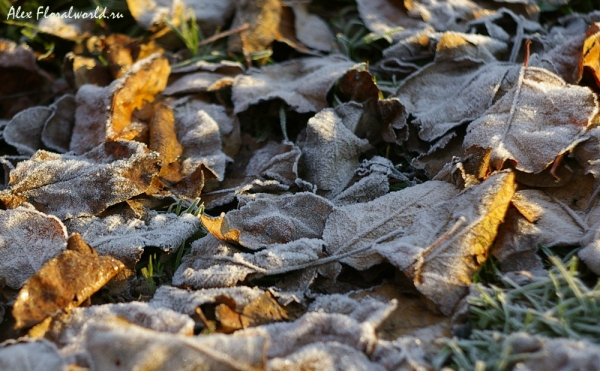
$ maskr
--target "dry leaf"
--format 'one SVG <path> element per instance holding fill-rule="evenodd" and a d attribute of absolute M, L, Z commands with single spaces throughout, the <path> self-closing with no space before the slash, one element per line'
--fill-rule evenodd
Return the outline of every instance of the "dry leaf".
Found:
<path fill-rule="evenodd" d="M 187 10 L 191 7 L 197 21 L 205 35 L 212 34 L 215 28 L 225 26 L 225 20 L 229 19 L 235 7 L 235 2 L 231 0 L 201 0 L 191 1 L 153 0 L 127 0 L 127 5 L 131 14 L 140 26 L 148 30 L 159 28 L 164 25 L 164 17 L 179 25 L 179 13 L 187 14 Z"/>
<path fill-rule="evenodd" d="M 525 270 L 533 271 L 543 269 L 541 263 L 535 256 L 535 252 L 540 245 L 550 248 L 562 246 L 577 246 L 588 227 L 577 214 L 559 201 L 538 190 L 523 190 L 515 193 L 511 202 L 517 212 L 508 210 L 505 223 L 500 226 L 492 253 L 500 262 L 503 272 Z M 527 267 L 531 262 L 537 262 L 533 267 Z M 524 256 L 529 256 L 529 261 L 525 262 Z"/>
<path fill-rule="evenodd" d="M 36 324 L 62 310 L 77 307 L 103 286 L 122 270 L 124 266 L 121 262 L 109 256 L 98 256 L 96 252 L 90 248 L 91 252 L 85 253 L 73 250 L 67 250 L 45 263 L 25 284 L 20 290 L 13 307 L 12 314 L 16 321 L 15 328 L 29 327 Z M 76 234 L 71 236 L 69 240 L 82 238 Z"/>
<path fill-rule="evenodd" d="M 145 127 L 132 118 L 134 111 L 153 101 L 155 96 L 165 88 L 170 71 L 169 62 L 158 53 L 136 62 L 127 72 L 124 76 L 104 88 L 85 85 L 79 89 L 76 96 L 77 104 L 75 123 L 69 149 L 78 154 L 85 153 L 106 140 L 126 139 L 130 140 L 141 134 Z"/>
<path fill-rule="evenodd" d="M 337 207 L 354 205 L 356 203 L 361 203 L 371 201 L 385 195 L 389 192 L 389 183 L 387 175 L 378 172 L 374 172 L 362 178 L 331 200 Z"/>
<path fill-rule="evenodd" d="M 66 17 L 68 18 L 48 16 L 44 16 L 39 21 L 37 26 L 39 30 L 44 33 L 53 35 L 66 40 L 78 42 L 87 37 L 94 31 L 95 22 L 90 16 L 82 19 Z M 81 12 L 81 9 L 77 9 L 72 12 L 74 13 Z M 95 12 L 91 12 L 92 16 Z M 90 14 L 89 10 L 87 13 Z"/>
<path fill-rule="evenodd" d="M 0 210 L 0 279 L 4 280 L 8 286 L 14 289 L 18 289 L 49 260 L 62 252 L 67 246 L 67 231 L 65 227 L 56 217 L 47 215 L 37 211 L 20 207 L 12 210 Z"/>
<path fill-rule="evenodd" d="M 264 147 L 255 151 L 246 168 L 246 177 L 252 179 L 259 179 L 261 180 L 272 179 L 286 185 L 294 184 L 298 176 L 298 162 L 301 155 L 301 151 L 297 146 L 290 142 L 277 143 L 270 140 Z"/>
<path fill-rule="evenodd" d="M 253 327 L 265 324 L 286 320 L 288 317 L 287 311 L 276 301 L 271 293 L 267 291 L 265 293 L 246 305 L 241 312 L 234 311 L 228 304 L 223 303 L 216 306 L 215 310 L 215 314 L 219 322 L 219 327 L 216 329 L 221 332 L 230 333 L 245 328 Z"/>
<path fill-rule="evenodd" d="M 423 68 L 405 80 L 398 89 L 397 95 L 407 112 L 415 116 L 415 123 L 420 127 L 419 136 L 422 140 L 431 141 L 442 136 L 450 130 L 462 124 L 479 118 L 493 103 L 505 79 L 512 82 L 513 76 L 517 74 L 517 66 L 499 63 L 483 64 L 469 61 L 455 62 L 433 63 Z"/>
<path fill-rule="evenodd" d="M 17 149 L 21 155 L 32 155 L 37 150 L 42 148 L 41 136 L 44 125 L 47 120 L 53 116 L 54 110 L 48 107 L 33 107 L 17 113 L 7 125 L 4 130 L 3 135 L 5 141 Z"/>
<path fill-rule="evenodd" d="M 150 330 L 135 325 L 124 323 L 102 324 L 90 325 L 84 344 L 93 370 L 112 370 L 116 367 L 126 369 L 141 369 L 151 371 L 161 371 L 189 369 L 234 371 L 243 370 L 254 371 L 263 370 L 265 361 L 264 352 L 267 340 L 260 336 L 231 336 L 215 334 L 199 337 L 191 337 L 162 333 Z"/>
<path fill-rule="evenodd" d="M 162 93 L 167 96 L 172 95 L 182 94 L 199 93 L 220 90 L 232 86 L 234 82 L 234 78 L 229 76 L 212 72 L 198 72 L 187 74 L 168 86 Z"/>
<path fill-rule="evenodd" d="M 326 99 L 327 94 L 337 79 L 343 75 L 345 71 L 353 67 L 354 63 L 338 55 L 333 55 L 328 57 L 310 58 L 297 59 L 248 71 L 246 75 L 237 76 L 232 89 L 232 100 L 234 104 L 234 113 L 239 113 L 247 110 L 249 106 L 259 102 L 278 98 L 283 100 L 297 112 L 316 112 L 328 106 Z"/>
<path fill-rule="evenodd" d="M 407 9 L 404 2 L 388 0 L 357 0 L 359 14 L 366 27 L 373 32 L 380 35 L 389 35 L 398 38 L 398 34 L 393 32 L 401 25 L 404 29 L 422 29 L 427 25 L 423 20 L 409 16 Z"/>
<path fill-rule="evenodd" d="M 308 13 L 307 4 L 299 3 L 293 5 L 292 8 L 294 15 L 294 20 L 295 34 L 299 41 L 310 48 L 325 52 L 329 52 L 331 50 L 334 39 L 333 33 L 326 22 L 323 19 L 316 15 Z"/>
<path fill-rule="evenodd" d="M 55 110 L 53 116 L 46 121 L 41 134 L 41 141 L 46 147 L 60 153 L 64 153 L 68 151 L 74 123 L 76 106 L 75 97 L 69 94 L 65 94 L 49 107 Z"/>
<path fill-rule="evenodd" d="M 479 118 L 470 124 L 463 144 L 465 148 L 475 145 L 492 149 L 491 161 L 497 167 L 506 160 L 514 160 L 516 169 L 527 172 L 537 173 L 543 170 L 554 161 L 556 157 L 570 150 L 578 143 L 586 139 L 585 134 L 592 119 L 598 112 L 598 101 L 592 91 L 587 88 L 566 84 L 561 78 L 544 69 L 529 67 L 520 69 L 519 77 L 510 90 Z"/>
<path fill-rule="evenodd" d="M 44 99 L 48 89 L 48 82 L 37 65 L 35 56 L 32 50 L 25 45 L 19 46 L 13 42 L 2 39 L 0 42 L 0 80 L 2 84 L 0 88 L 0 118 L 5 119 L 10 119 L 19 112 L 40 103 L 41 100 Z"/>
<path fill-rule="evenodd" d="M 460 195 L 452 200 L 441 203 L 418 214 L 409 229 L 399 238 L 373 246 L 376 251 L 402 270 L 413 280 L 417 289 L 436 306 L 439 311 L 445 315 L 450 315 L 458 302 L 467 292 L 473 275 L 488 257 L 488 251 L 496 236 L 497 230 L 504 217 L 510 201 L 515 191 L 514 173 L 502 172 L 491 176 L 480 185 L 469 187 Z"/>
<path fill-rule="evenodd" d="M 579 62 L 579 80 L 584 77 L 591 78 L 595 82 L 596 86 L 600 87 L 600 27 L 599 23 L 595 23 L 587 30 L 586 35 L 587 37 L 583 44 L 583 49 L 581 54 L 581 58 Z"/>
<path fill-rule="evenodd" d="M 204 225 L 210 233 L 221 240 L 236 243 L 253 250 L 261 249 L 264 245 L 285 243 L 303 238 L 320 238 L 327 218 L 333 207 L 329 201 L 311 193 L 304 192 L 291 195 L 284 195 L 279 197 L 259 199 L 246 203 L 240 209 L 231 211 L 216 218 L 202 214 L 201 219 Z"/>
<path fill-rule="evenodd" d="M 398 230 L 408 230 L 413 222 L 416 215 L 426 209 L 430 209 L 433 205 L 454 197 L 459 192 L 454 186 L 448 183 L 436 181 L 431 181 L 402 190 L 387 194 L 372 201 L 358 204 L 336 207 L 328 217 L 322 237 L 327 244 L 327 252 L 331 255 L 338 255 L 367 248 L 380 238 Z M 367 251 L 344 258 L 339 262 L 345 263 L 359 270 L 364 270 L 384 260 L 376 251 Z"/>
<path fill-rule="evenodd" d="M 165 252 L 175 252 L 183 242 L 197 231 L 200 226 L 199 219 L 191 214 L 184 214 L 180 216 L 171 213 L 159 214 L 154 211 L 150 211 L 144 220 L 138 219 L 128 219 L 119 215 L 113 215 L 101 218 L 95 217 L 84 217 L 71 219 L 66 222 L 68 230 L 72 233 L 76 232 L 81 234 L 84 240 L 97 250 L 102 255 L 110 255 L 124 262 L 129 268 L 133 269 L 135 264 L 139 259 L 145 247 L 153 246 L 161 248 Z"/>
<path fill-rule="evenodd" d="M 153 176 L 158 173 L 158 161 L 156 152 L 151 152 L 141 143 L 125 141 L 116 141 L 102 144 L 84 155 L 78 156 L 71 154 L 60 155 L 40 150 L 29 160 L 20 162 L 10 174 L 9 189 L 0 192 L 0 200 L 12 208 L 25 201 L 29 202 L 41 211 L 65 219 L 81 216 L 97 215 L 109 206 L 126 200 L 145 191 L 149 186 Z"/>
<path fill-rule="evenodd" d="M 11 344 L 4 343 L 0 350 L 0 369 L 7 370 L 38 371 L 54 370 L 67 371 L 67 363 L 60 354 L 55 344 L 43 339 L 34 341 L 23 341 Z"/>
<path fill-rule="evenodd" d="M 109 85 L 113 80 L 110 70 L 99 61 L 97 59 L 93 58 L 76 55 L 71 51 L 70 53 L 66 54 L 63 69 L 63 73 L 66 79 L 72 87 L 78 89 L 86 84 L 90 84 L 101 87 Z"/>
<path fill-rule="evenodd" d="M 318 189 L 326 192 L 327 198 L 333 198 L 346 187 L 354 175 L 354 171 L 358 165 L 358 159 L 360 154 L 370 148 L 367 140 L 359 138 L 348 129 L 340 116 L 332 109 L 324 109 L 308 121 L 306 142 L 302 148 L 303 156 L 302 160 L 306 168 L 306 179 L 316 185 Z"/>
<path fill-rule="evenodd" d="M 256 1 L 244 0 L 239 0 L 235 2 L 236 6 L 236 10 L 231 29 L 242 27 L 245 23 L 250 25 L 249 31 L 244 31 L 244 40 L 237 33 L 229 37 L 228 50 L 231 52 L 236 52 L 253 53 L 262 51 L 270 48 L 271 43 L 278 37 L 282 8 L 281 0 L 260 0 Z"/>
<path fill-rule="evenodd" d="M 276 275 L 301 269 L 311 265 L 322 258 L 324 241 L 320 240 L 303 238 L 283 244 L 271 244 L 266 248 L 254 253 L 244 253 L 229 244 L 222 242 L 210 235 L 202 239 L 195 241 L 192 245 L 192 251 L 182 259 L 182 264 L 175 273 L 173 279 L 173 284 L 177 286 L 185 285 L 197 288 L 226 287 L 235 285 L 239 282 L 245 280 L 249 274 L 270 275 Z"/>

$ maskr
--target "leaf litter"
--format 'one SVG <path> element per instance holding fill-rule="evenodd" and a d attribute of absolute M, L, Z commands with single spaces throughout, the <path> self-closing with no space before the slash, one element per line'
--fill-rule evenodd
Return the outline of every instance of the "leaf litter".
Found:
<path fill-rule="evenodd" d="M 474 370 L 502 362 L 500 369 L 540 369 L 561 360 L 572 367 L 593 361 L 599 330 L 584 317 L 593 313 L 598 288 L 587 285 L 600 273 L 597 196 L 599 187 L 598 12 L 562 17 L 550 27 L 545 10 L 530 2 L 476 1 L 359 1 L 344 10 L 335 2 L 335 16 L 320 3 L 268 1 L 138 2 L 125 3 L 143 38 L 116 33 L 73 35 L 76 24 L 40 22 L 38 38 L 51 33 L 58 42 L 78 40 L 82 43 L 58 63 L 52 54 L 42 57 L 26 46 L 0 39 L 0 75 L 6 83 L 0 90 L 2 187 L 0 191 L 0 299 L 2 336 L 0 364 L 4 367 L 35 370 L 42 362 L 54 369 L 123 369 L 340 370 L 436 369 L 443 365 Z M 549 297 L 585 318 L 563 327 L 560 309 L 542 314 Z M 573 259 L 565 267 L 553 254 L 562 251 L 578 256 L 589 270 L 584 283 Z M 518 306 L 528 301 L 530 323 L 499 334 L 524 318 Z M 514 358 L 507 361 L 485 353 L 481 340 Z M 44 57 L 55 61 L 64 76 L 47 71 Z"/>

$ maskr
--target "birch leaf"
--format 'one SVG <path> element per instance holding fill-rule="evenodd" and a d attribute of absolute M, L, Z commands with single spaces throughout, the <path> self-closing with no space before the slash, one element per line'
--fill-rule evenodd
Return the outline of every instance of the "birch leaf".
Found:
<path fill-rule="evenodd" d="M 360 139 L 347 128 L 338 114 L 333 109 L 325 109 L 309 120 L 307 128 L 307 137 L 306 142 L 302 149 L 303 155 L 303 162 L 306 167 L 307 180 L 317 185 L 318 189 L 326 191 L 329 198 L 334 197 L 346 187 L 354 175 L 354 171 L 358 165 L 359 155 L 370 147 L 366 139 Z"/>
<path fill-rule="evenodd" d="M 366 248 L 380 238 L 396 230 L 408 230 L 417 214 L 444 200 L 450 199 L 457 195 L 458 191 L 454 186 L 448 183 L 436 181 L 431 181 L 402 190 L 387 194 L 372 201 L 358 204 L 336 207 L 328 217 L 322 237 L 327 244 L 327 252 L 331 255 L 337 255 Z M 367 251 L 344 258 L 339 262 L 345 263 L 359 270 L 364 270 L 376 264 L 383 262 L 383 258 L 376 252 L 367 250 Z"/>
<path fill-rule="evenodd" d="M 46 262 L 42 268 L 30 278 L 20 290 L 15 302 L 12 313 L 16 321 L 15 328 L 19 328 L 31 326 L 60 311 L 78 306 L 90 297 L 123 269 L 124 265 L 119 261 L 109 256 L 99 256 L 91 247 L 89 253 L 71 250 L 67 250 Z M 79 235 L 72 235 L 70 239 L 80 239 Z"/>
<path fill-rule="evenodd" d="M 452 200 L 440 204 L 419 214 L 404 235 L 392 241 L 373 246 L 375 250 L 406 273 L 408 277 L 412 279 L 417 289 L 445 315 L 451 314 L 456 304 L 467 292 L 473 275 L 488 257 L 488 252 L 496 236 L 497 230 L 504 217 L 510 201 L 515 191 L 514 173 L 501 172 L 491 176 L 481 184 L 467 188 L 465 192 Z"/>
<path fill-rule="evenodd" d="M 23 201 L 30 202 L 41 211 L 55 215 L 61 219 L 83 216 L 97 215 L 109 206 L 126 200 L 145 191 L 149 186 L 153 176 L 158 172 L 157 153 L 148 151 L 144 144 L 128 141 L 107 142 L 80 156 L 69 154 L 60 155 L 40 150 L 29 160 L 20 162 L 10 174 L 9 188 L 5 194 L 0 194 L 0 200 L 15 207 Z"/>
<path fill-rule="evenodd" d="M 304 192 L 291 195 L 286 195 L 270 199 L 257 199 L 247 203 L 239 209 L 231 211 L 216 218 L 201 214 L 201 220 L 210 233 L 221 240 L 236 243 L 253 250 L 261 248 L 265 245 L 280 243 L 285 243 L 303 238 L 320 238 L 327 218 L 333 207 L 329 201 L 311 193 Z"/>
<path fill-rule="evenodd" d="M 37 211 L 23 208 L 19 208 L 11 210 L 0 210 L 0 279 L 4 280 L 8 286 L 14 289 L 18 289 L 49 260 L 63 251 L 67 245 L 67 232 L 65 227 L 56 217 L 47 215 Z"/>
<path fill-rule="evenodd" d="M 327 106 L 326 96 L 336 80 L 355 64 L 340 56 L 333 55 L 328 57 L 298 59 L 263 67 L 259 69 L 250 69 L 246 75 L 237 76 L 232 89 L 232 100 L 234 104 L 234 113 L 239 113 L 247 110 L 249 106 L 259 102 L 278 98 L 283 100 L 290 106 L 298 112 L 315 112 L 319 111 Z"/>
<path fill-rule="evenodd" d="M 585 133 L 592 119 L 598 112 L 598 101 L 594 94 L 587 88 L 567 84 L 559 77 L 543 69 L 531 67 L 520 70 L 519 78 L 508 92 L 486 111 L 484 115 L 470 124 L 463 144 L 465 148 L 475 145 L 480 147 L 492 149 L 491 160 L 497 167 L 508 159 L 514 161 L 516 169 L 526 172 L 539 173 L 552 163 L 556 157 L 574 148 L 576 144 L 586 139 Z"/>

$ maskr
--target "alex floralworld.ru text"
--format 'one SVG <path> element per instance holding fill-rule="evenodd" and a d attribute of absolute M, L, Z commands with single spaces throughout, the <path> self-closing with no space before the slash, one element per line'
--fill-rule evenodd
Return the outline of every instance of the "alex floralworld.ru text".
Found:
<path fill-rule="evenodd" d="M 89 18 L 91 19 L 114 18 L 121 18 L 124 16 L 119 13 L 108 13 L 107 8 L 103 8 L 99 6 L 93 11 L 74 11 L 73 7 L 70 7 L 68 11 L 60 12 L 50 12 L 49 7 L 40 6 L 35 13 L 35 19 L 54 17 L 62 18 L 81 19 L 81 18 L 85 19 Z M 28 19 L 32 19 L 34 15 L 32 11 L 25 11 L 21 9 L 21 6 L 16 7 L 11 6 L 7 15 L 7 20 Z"/>

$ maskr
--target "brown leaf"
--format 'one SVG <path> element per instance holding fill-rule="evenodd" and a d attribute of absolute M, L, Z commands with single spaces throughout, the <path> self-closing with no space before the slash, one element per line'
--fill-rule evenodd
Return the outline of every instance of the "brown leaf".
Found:
<path fill-rule="evenodd" d="M 247 75 L 237 76 L 232 89 L 232 98 L 234 105 L 234 113 L 239 113 L 247 110 L 249 106 L 265 100 L 282 99 L 297 112 L 316 112 L 328 106 L 326 99 L 327 94 L 335 82 L 344 72 L 352 67 L 354 63 L 337 55 L 326 57 L 297 59 L 264 67 L 259 70 L 250 70 Z"/>
<path fill-rule="evenodd" d="M 581 80 L 584 76 L 593 80 L 598 88 L 600 85 L 600 27 L 597 23 L 591 25 L 586 34 L 587 36 L 583 45 L 583 50 L 579 64 L 579 80 Z"/>
<path fill-rule="evenodd" d="M 237 312 L 225 304 L 220 304 L 215 308 L 220 327 L 217 329 L 226 333 L 230 333 L 242 329 L 285 320 L 288 316 L 286 310 L 276 301 L 271 293 L 267 291 L 265 293 L 245 306 L 241 312 Z"/>
<path fill-rule="evenodd" d="M 534 67 L 520 69 L 519 77 L 510 90 L 492 106 L 479 118 L 470 124 L 463 144 L 465 148 L 475 145 L 492 149 L 491 162 L 498 170 L 507 159 L 515 162 L 515 168 L 521 171 L 537 173 L 543 170 L 554 161 L 556 157 L 574 148 L 576 144 L 586 139 L 585 134 L 592 119 L 598 111 L 598 101 L 592 91 L 587 88 L 566 84 L 561 78 L 546 70 Z"/>
<path fill-rule="evenodd" d="M 132 115 L 136 109 L 140 109 L 154 100 L 155 95 L 165 88 L 170 71 L 169 62 L 158 54 L 153 55 L 134 64 L 123 77 L 115 81 L 105 88 L 100 88 L 86 85 L 79 89 L 76 97 L 77 103 L 76 118 L 70 145 L 70 149 L 76 153 L 80 154 L 90 150 L 106 140 L 133 139 L 144 131 L 145 125 L 133 119 Z"/>
<path fill-rule="evenodd" d="M 253 250 L 260 249 L 265 245 L 290 242 L 303 238 L 320 238 L 323 232 L 327 218 L 333 207 L 331 203 L 319 196 L 306 192 L 272 198 L 258 198 L 243 205 L 240 209 L 231 211 L 216 218 L 201 214 L 201 220 L 210 233 L 221 240 L 236 243 Z"/>
<path fill-rule="evenodd" d="M 316 15 L 308 12 L 308 4 L 302 3 L 293 4 L 292 6 L 294 17 L 295 36 L 302 43 L 310 48 L 325 52 L 329 52 L 331 49 L 335 38 L 331 30 L 328 25 L 323 19 Z"/>
<path fill-rule="evenodd" d="M 148 188 L 152 179 L 158 172 L 158 160 L 156 152 L 151 152 L 141 143 L 125 141 L 107 142 L 80 156 L 69 154 L 60 155 L 40 150 L 29 160 L 20 162 L 10 174 L 9 189 L 0 193 L 0 200 L 12 209 L 25 201 L 29 202 L 41 211 L 51 214 L 63 219 L 87 215 L 97 215 L 108 207 L 142 193 Z"/>
<path fill-rule="evenodd" d="M 59 311 L 77 307 L 103 286 L 124 268 L 121 262 L 109 256 L 100 256 L 90 247 L 81 249 L 82 241 L 76 241 L 81 237 L 76 235 L 70 237 L 71 242 L 69 246 L 78 246 L 76 250 L 67 250 L 45 263 L 43 267 L 27 281 L 20 291 L 13 306 L 13 316 L 16 321 L 15 328 L 29 327 L 40 322 L 45 318 L 53 315 Z M 84 253 L 85 249 L 91 252 Z"/>
<path fill-rule="evenodd" d="M 269 49 L 271 44 L 275 39 L 279 32 L 279 25 L 281 17 L 282 6 L 280 0 L 261 0 L 255 1 L 242 0 L 235 2 L 236 10 L 234 19 L 231 28 L 233 29 L 241 27 L 246 23 L 250 25 L 250 29 L 244 32 L 245 43 L 238 34 L 230 36 L 228 46 L 228 50 L 232 52 L 239 52 L 244 50 L 244 53 L 253 53 Z"/>
<path fill-rule="evenodd" d="M 160 102 L 154 108 L 154 113 L 153 118 L 150 124 L 148 148 L 159 153 L 162 166 L 161 173 L 164 166 L 175 162 L 183 152 L 183 148 L 177 138 L 177 134 L 175 130 L 175 121 L 172 109 L 167 104 Z"/>
<path fill-rule="evenodd" d="M 14 289 L 18 289 L 49 260 L 63 251 L 67 245 L 67 231 L 64 225 L 56 218 L 31 209 L 19 208 L 12 210 L 0 210 L 0 278 L 5 280 L 5 284 Z"/>

